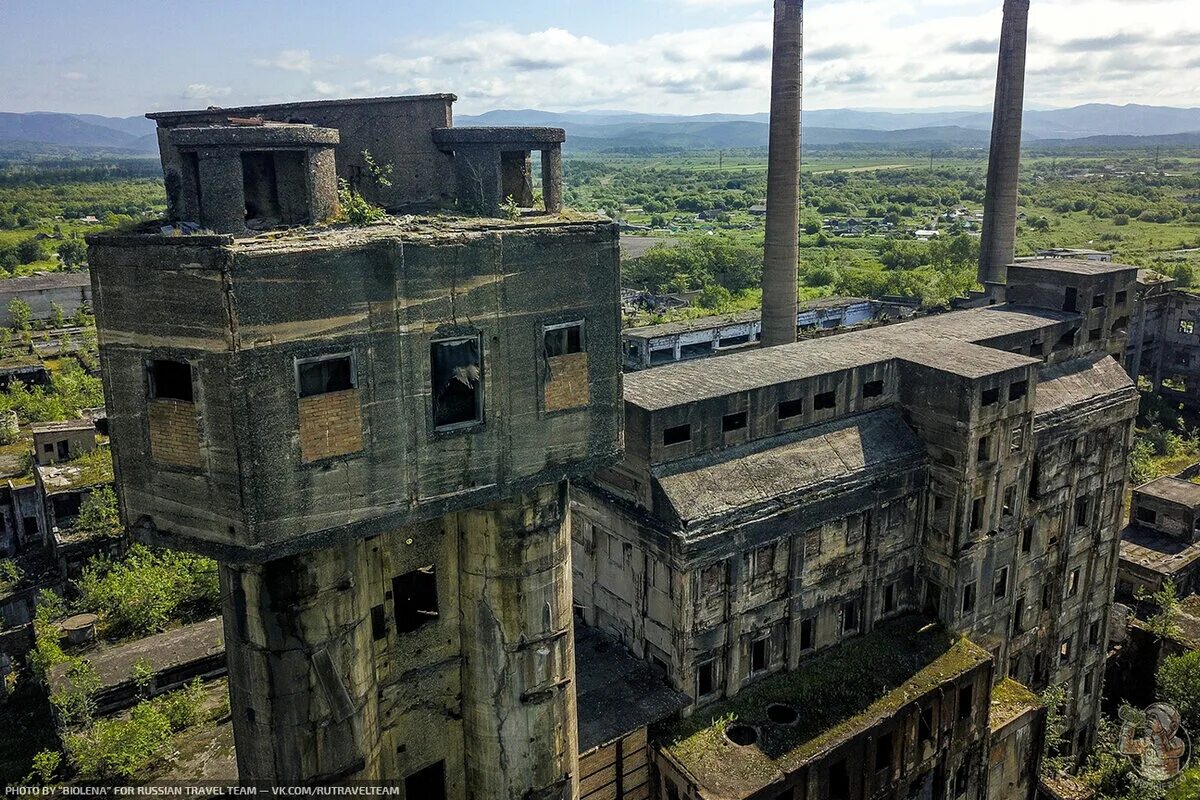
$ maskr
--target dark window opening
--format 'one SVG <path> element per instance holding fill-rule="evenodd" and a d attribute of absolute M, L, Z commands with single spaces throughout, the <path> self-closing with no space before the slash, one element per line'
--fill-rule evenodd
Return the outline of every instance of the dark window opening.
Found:
<path fill-rule="evenodd" d="M 1034 525 L 1030 523 L 1025 526 L 1023 531 L 1021 549 L 1023 553 L 1027 554 L 1031 553 L 1034 533 Z"/>
<path fill-rule="evenodd" d="M 848 634 L 857 632 L 859 628 L 859 624 L 858 601 L 850 601 L 843 604 L 842 609 L 842 634 Z"/>
<path fill-rule="evenodd" d="M 729 348 L 736 347 L 748 344 L 750 341 L 750 336 L 748 335 L 733 336 L 719 339 L 718 344 L 718 348 Z"/>
<path fill-rule="evenodd" d="M 1102 328 L 1095 328 L 1090 330 L 1089 331 L 1089 342 L 1096 342 L 1102 339 Z"/>
<path fill-rule="evenodd" d="M 711 355 L 713 350 L 713 344 L 710 340 L 709 342 L 696 343 L 681 346 L 680 351 L 680 356 L 681 360 L 685 359 L 698 358 Z"/>
<path fill-rule="evenodd" d="M 975 499 L 972 504 L 971 519 L 971 531 L 978 531 L 982 529 L 984 521 L 984 498 L 980 497 Z"/>
<path fill-rule="evenodd" d="M 924 611 L 927 615 L 935 617 L 939 615 L 941 606 L 941 586 L 937 583 L 931 580 L 926 580 L 925 587 L 925 596 Z"/>
<path fill-rule="evenodd" d="M 417 630 L 424 625 L 438 620 L 439 616 L 436 570 L 434 566 L 428 566 L 395 578 L 392 583 L 394 608 L 397 630 L 401 633 L 409 633 Z"/>
<path fill-rule="evenodd" d="M 1075 506 L 1075 520 L 1077 526 L 1086 526 L 1089 522 L 1090 516 L 1088 499 L 1086 498 L 1077 498 Z"/>
<path fill-rule="evenodd" d="M 814 410 L 824 410 L 836 408 L 836 391 L 831 391 L 815 394 L 813 402 Z"/>
<path fill-rule="evenodd" d="M 1007 567 L 1003 567 L 998 573 L 994 587 L 994 599 L 1001 600 L 1007 597 L 1008 589 L 1008 580 L 1009 572 Z"/>
<path fill-rule="evenodd" d="M 1115 320 L 1112 325 L 1112 333 L 1115 335 L 1123 335 L 1127 330 L 1129 326 L 1129 316 L 1122 316 Z"/>
<path fill-rule="evenodd" d="M 864 399 L 868 399 L 881 397 L 884 392 L 884 382 L 879 380 L 864 383 L 862 390 L 862 395 Z"/>
<path fill-rule="evenodd" d="M 748 412 L 739 412 L 729 415 L 725 415 L 722 420 L 722 429 L 723 433 L 730 433 L 746 429 L 748 424 Z"/>
<path fill-rule="evenodd" d="M 1014 516 L 1016 511 L 1015 507 L 1017 491 L 1017 487 L 1014 485 L 1006 488 L 1003 497 L 1003 505 L 1002 512 L 1005 517 L 1010 517 Z"/>
<path fill-rule="evenodd" d="M 1084 675 L 1083 692 L 1084 696 L 1089 696 L 1092 694 L 1093 680 L 1093 676 L 1091 671 Z"/>
<path fill-rule="evenodd" d="M 1081 570 L 1077 568 L 1071 572 L 1068 578 L 1067 590 L 1066 597 L 1072 597 L 1076 595 L 1079 589 Z"/>
<path fill-rule="evenodd" d="M 187 402 L 194 402 L 194 395 L 191 365 L 185 362 L 165 360 L 154 360 L 148 364 L 149 391 L 151 399 L 169 399 Z"/>
<path fill-rule="evenodd" d="M 80 512 L 82 505 L 83 495 L 77 492 L 73 492 L 55 496 L 52 499 L 52 506 L 56 523 L 62 526 L 63 521 L 77 516 Z"/>
<path fill-rule="evenodd" d="M 753 642 L 751 649 L 751 668 L 750 670 L 752 674 L 767 670 L 769 662 L 768 653 L 769 638 L 763 638 Z"/>
<path fill-rule="evenodd" d="M 55 447 L 54 443 L 47 442 L 43 445 L 43 449 L 45 453 L 49 454 L 53 454 L 55 451 Z"/>
<path fill-rule="evenodd" d="M 1021 596 L 1017 600 L 1014 610 L 1013 619 L 1013 631 L 1014 635 L 1024 632 L 1024 608 L 1026 600 L 1025 596 Z"/>
<path fill-rule="evenodd" d="M 432 391 L 434 424 L 436 428 L 447 428 L 481 422 L 483 410 L 483 383 L 480 338 L 472 338 L 435 342 L 431 344 Z"/>
<path fill-rule="evenodd" d="M 385 638 L 387 634 L 385 608 L 382 604 L 372 608 L 371 616 L 372 620 L 372 627 L 373 639 L 378 640 Z"/>
<path fill-rule="evenodd" d="M 984 408 L 999 403 L 1000 391 L 997 387 L 992 389 L 983 390 L 981 397 L 981 404 Z"/>
<path fill-rule="evenodd" d="M 699 665 L 697 672 L 697 689 L 698 697 L 705 697 L 712 694 L 716 690 L 715 671 L 715 661 L 709 661 Z"/>
<path fill-rule="evenodd" d="M 829 785 L 829 800 L 850 800 L 850 778 L 845 760 L 841 760 L 830 767 L 828 775 Z"/>
<path fill-rule="evenodd" d="M 806 651 L 812 649 L 815 645 L 815 618 L 807 618 L 802 620 L 800 631 L 800 651 Z"/>
<path fill-rule="evenodd" d="M 1040 463 L 1035 459 L 1032 464 L 1030 481 L 1028 489 L 1028 498 L 1035 501 L 1040 495 Z"/>
<path fill-rule="evenodd" d="M 985 463 L 989 461 L 991 457 L 991 448 L 990 437 L 985 436 L 980 438 L 978 442 L 977 459 L 978 463 Z"/>
<path fill-rule="evenodd" d="M 1078 292 L 1076 288 L 1073 287 L 1069 287 L 1065 289 L 1062 311 L 1073 312 L 1077 311 Z"/>
<path fill-rule="evenodd" d="M 1124 305 L 1127 301 L 1128 295 L 1127 291 L 1118 291 L 1115 296 L 1115 303 L 1118 305 Z"/>
<path fill-rule="evenodd" d="M 778 419 L 782 420 L 794 418 L 803 414 L 804 410 L 804 403 L 803 399 L 793 399 L 795 400 L 780 401 L 778 404 Z"/>
<path fill-rule="evenodd" d="M 1136 519 L 1140 522 L 1153 525 L 1157 520 L 1157 513 L 1155 510 L 1140 506 L 1136 510 Z"/>
<path fill-rule="evenodd" d="M 883 613 L 887 614 L 892 612 L 896 609 L 895 590 L 895 584 L 891 583 L 884 587 L 883 604 Z"/>
<path fill-rule="evenodd" d="M 69 459 L 69 442 L 66 440 L 58 441 L 56 446 L 57 450 L 57 459 Z"/>
<path fill-rule="evenodd" d="M 1074 346 L 1075 340 L 1078 330 L 1076 327 L 1062 334 L 1053 349 L 1057 352 L 1068 349 Z"/>
<path fill-rule="evenodd" d="M 583 352 L 583 323 L 574 323 L 569 325 L 549 328 L 545 331 L 544 338 L 545 353 L 547 357 L 553 357 L 579 353 Z"/>
<path fill-rule="evenodd" d="M 405 778 L 405 797 L 410 798 L 420 798 L 420 800 L 445 800 L 446 796 L 445 781 L 445 761 L 440 761 Z"/>
<path fill-rule="evenodd" d="M 1053 597 L 1052 586 L 1050 583 L 1046 583 L 1043 587 L 1042 592 L 1042 610 L 1048 610 L 1051 606 Z"/>
<path fill-rule="evenodd" d="M 1060 646 L 1059 657 L 1060 664 L 1066 664 L 1071 660 L 1072 648 L 1072 638 L 1068 637 L 1067 639 L 1063 640 Z"/>
<path fill-rule="evenodd" d="M 922 743 L 931 742 L 934 737 L 934 710 L 932 706 L 922 708 L 919 720 L 918 731 L 918 741 Z"/>
<path fill-rule="evenodd" d="M 1089 643 L 1093 646 L 1099 644 L 1100 634 L 1100 623 L 1098 620 L 1091 623 L 1089 629 Z"/>
<path fill-rule="evenodd" d="M 675 361 L 675 353 L 673 348 L 661 348 L 650 350 L 650 365 L 659 365 Z"/>
<path fill-rule="evenodd" d="M 1027 395 L 1028 389 L 1028 381 L 1021 381 L 1010 384 L 1009 389 L 1009 401 L 1017 401 L 1022 399 Z"/>
<path fill-rule="evenodd" d="M 691 441 L 691 424 L 685 424 L 668 428 L 663 431 L 663 442 L 664 446 L 670 446 L 685 443 Z"/>
<path fill-rule="evenodd" d="M 969 787 L 969 772 L 966 765 L 961 765 L 956 771 L 954 781 L 954 794 L 956 798 L 963 797 L 967 794 Z"/>
<path fill-rule="evenodd" d="M 968 720 L 973 716 L 974 708 L 974 689 L 973 685 L 968 685 L 960 688 L 958 696 L 958 720 L 963 721 Z"/>
<path fill-rule="evenodd" d="M 1106 306 L 1106 296 L 1103 294 L 1098 294 L 1094 296 L 1092 303 L 1092 309 L 1102 308 Z"/>
<path fill-rule="evenodd" d="M 893 743 L 892 734 L 889 732 L 878 737 L 876 741 L 875 756 L 875 767 L 876 771 L 892 768 L 893 750 Z"/>
<path fill-rule="evenodd" d="M 968 584 L 964 587 L 962 601 L 962 610 L 964 614 L 969 614 L 974 612 L 976 605 L 976 583 L 973 582 Z"/>
<path fill-rule="evenodd" d="M 298 361 L 296 366 L 299 396 L 303 398 L 337 392 L 348 391 L 355 388 L 353 361 L 349 354 L 324 358 Z"/>

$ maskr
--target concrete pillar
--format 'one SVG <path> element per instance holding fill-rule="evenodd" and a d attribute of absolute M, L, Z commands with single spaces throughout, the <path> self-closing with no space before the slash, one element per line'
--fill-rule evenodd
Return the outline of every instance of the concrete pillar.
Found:
<path fill-rule="evenodd" d="M 776 0 L 775 6 L 765 247 L 764 251 L 762 345 L 768 347 L 795 342 L 797 337 L 800 190 L 803 35 L 803 0 Z"/>
<path fill-rule="evenodd" d="M 979 280 L 993 302 L 1002 302 L 1007 280 L 1007 268 L 1014 260 L 1021 150 L 1028 22 L 1030 0 L 1005 0 L 986 192 L 979 272 Z"/>
<path fill-rule="evenodd" d="M 492 800 L 569 800 L 577 795 L 577 724 L 572 623 L 571 549 L 567 507 L 567 483 L 563 482 L 484 507 L 451 515 L 459 537 L 463 665 L 462 680 L 467 796 Z"/>
<path fill-rule="evenodd" d="M 564 203 L 563 198 L 563 168 L 561 146 L 554 146 L 541 151 L 542 171 L 542 187 L 545 209 L 548 214 L 558 214 L 562 212 Z"/>
<path fill-rule="evenodd" d="M 241 233 L 245 231 L 245 204 L 243 174 L 240 153 L 229 148 L 222 148 L 198 152 L 198 169 L 201 186 L 201 217 L 199 221 L 202 226 L 218 233 Z"/>
<path fill-rule="evenodd" d="M 501 162 L 500 166 L 501 170 L 502 192 L 505 203 L 509 197 L 513 198 L 517 206 L 521 208 L 529 208 L 533 206 L 532 169 L 531 153 L 527 151 L 517 151 L 515 152 L 501 152 L 500 156 Z"/>
<path fill-rule="evenodd" d="M 379 778 L 380 736 L 377 683 L 373 653 L 369 595 L 369 547 L 361 540 L 256 566 L 221 565 L 224 623 L 233 722 L 240 778 L 248 783 L 336 785 L 352 780 L 371 780 Z"/>

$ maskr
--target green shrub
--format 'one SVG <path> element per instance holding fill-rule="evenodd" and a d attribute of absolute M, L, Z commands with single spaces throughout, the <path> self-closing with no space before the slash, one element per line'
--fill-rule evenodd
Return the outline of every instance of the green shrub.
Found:
<path fill-rule="evenodd" d="M 64 725 L 73 725 L 90 721 L 96 710 L 95 692 L 100 688 L 100 680 L 95 671 L 86 660 L 76 658 L 66 673 L 67 687 L 51 695 L 50 700 Z"/>
<path fill-rule="evenodd" d="M 4 592 L 11 591 L 21 580 L 23 576 L 23 572 L 12 559 L 0 559 L 0 592 Z"/>
<path fill-rule="evenodd" d="M 75 534 L 88 537 L 119 537 L 123 532 L 124 528 L 121 522 L 115 493 L 111 487 L 105 486 L 91 492 L 81 505 L 79 513 L 71 528 Z"/>
<path fill-rule="evenodd" d="M 183 688 L 156 698 L 151 702 L 168 721 L 172 730 L 177 732 L 191 727 L 202 721 L 204 702 L 204 688 L 198 677 Z"/>
<path fill-rule="evenodd" d="M 69 760 L 81 779 L 90 781 L 132 778 L 172 754 L 172 731 L 169 719 L 152 703 L 144 701 L 133 709 L 128 719 L 103 719 L 95 721 L 85 732 L 67 736 L 65 747 Z"/>
<path fill-rule="evenodd" d="M 366 225 L 381 220 L 387 216 L 384 210 L 368 201 L 352 189 L 346 179 L 339 179 L 338 199 L 340 208 L 340 212 L 336 219 L 357 226 Z"/>
<path fill-rule="evenodd" d="M 1157 674 L 1157 688 L 1158 696 L 1175 707 L 1181 714 L 1186 728 L 1195 731 L 1200 723 L 1200 651 L 1192 651 L 1185 654 L 1166 658 Z"/>
<path fill-rule="evenodd" d="M 32 762 L 32 770 L 26 780 L 28 784 L 47 786 L 52 785 L 61 763 L 61 753 L 51 750 L 43 750 L 34 755 Z"/>

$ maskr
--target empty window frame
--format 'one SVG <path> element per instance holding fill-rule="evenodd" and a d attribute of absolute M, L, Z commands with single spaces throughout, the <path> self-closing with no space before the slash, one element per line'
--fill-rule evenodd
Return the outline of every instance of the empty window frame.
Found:
<path fill-rule="evenodd" d="M 813 407 L 815 411 L 827 410 L 836 408 L 837 398 L 836 391 L 829 391 L 816 394 L 813 399 Z"/>
<path fill-rule="evenodd" d="M 802 620 L 800 630 L 800 651 L 807 651 L 813 649 L 815 645 L 816 623 L 817 621 L 815 617 L 810 617 Z"/>
<path fill-rule="evenodd" d="M 1096 342 L 1100 341 L 1103 337 L 1102 330 L 1101 328 L 1094 328 L 1089 330 L 1089 342 Z"/>
<path fill-rule="evenodd" d="M 958 720 L 965 721 L 971 719 L 974 713 L 974 685 L 967 685 L 960 688 L 958 695 Z"/>
<path fill-rule="evenodd" d="M 663 446 L 671 446 L 686 443 L 691 441 L 691 424 L 685 424 L 666 428 L 663 432 Z"/>
<path fill-rule="evenodd" d="M 1076 288 L 1072 287 L 1067 287 L 1064 292 L 1064 300 L 1062 310 L 1068 312 L 1073 312 L 1077 311 L 1078 297 L 1078 292 Z"/>
<path fill-rule="evenodd" d="M 1115 304 L 1119 306 L 1124 305 L 1127 301 L 1128 295 L 1128 291 L 1118 291 L 1115 296 Z"/>
<path fill-rule="evenodd" d="M 1013 635 L 1024 633 L 1024 608 L 1026 601 L 1025 595 L 1017 599 L 1013 612 Z"/>
<path fill-rule="evenodd" d="M 1099 620 L 1094 620 L 1089 627 L 1089 644 L 1093 646 L 1098 645 L 1100 640 L 1100 630 L 1101 624 Z"/>
<path fill-rule="evenodd" d="M 1106 294 L 1096 294 L 1093 298 L 1092 304 L 1092 308 L 1096 309 L 1105 307 L 1106 303 Z"/>
<path fill-rule="evenodd" d="M 984 522 L 985 498 L 981 497 L 973 499 L 971 514 L 970 531 L 977 531 L 982 530 Z"/>
<path fill-rule="evenodd" d="M 356 378 L 353 359 L 349 353 L 303 359 L 297 359 L 296 366 L 297 392 L 301 398 L 351 390 L 356 387 Z"/>
<path fill-rule="evenodd" d="M 882 607 L 882 613 L 887 614 L 891 613 L 896 610 L 896 595 L 897 583 L 893 582 L 888 584 L 884 587 Z"/>
<path fill-rule="evenodd" d="M 1068 575 L 1066 596 L 1071 597 L 1075 596 L 1079 590 L 1080 584 L 1081 570 L 1077 567 Z"/>
<path fill-rule="evenodd" d="M 1008 594 L 1009 582 L 1009 571 L 1008 567 L 1003 567 L 997 573 L 994 588 L 994 599 L 998 600 L 1002 600 L 1006 598 Z"/>
<path fill-rule="evenodd" d="M 731 433 L 743 430 L 748 427 L 748 413 L 744 411 L 726 415 L 722 419 L 722 433 Z"/>
<path fill-rule="evenodd" d="M 831 766 L 828 773 L 829 791 L 828 796 L 830 800 L 849 800 L 851 783 L 846 761 L 843 759 Z"/>
<path fill-rule="evenodd" d="M 147 365 L 149 395 L 150 399 L 170 399 L 189 403 L 194 402 L 194 394 L 191 364 L 172 360 L 151 360 Z"/>
<path fill-rule="evenodd" d="M 1022 535 L 1021 549 L 1022 553 L 1027 554 L 1031 553 L 1033 544 L 1034 532 L 1034 524 L 1031 522 L 1026 524 L 1023 530 Z"/>
<path fill-rule="evenodd" d="M 1060 664 L 1067 664 L 1071 659 L 1073 646 L 1072 637 L 1068 637 L 1060 643 L 1059 658 Z"/>
<path fill-rule="evenodd" d="M 1008 487 L 1004 490 L 1002 512 L 1003 516 L 1008 517 L 1014 516 L 1016 512 L 1016 507 L 1017 487 L 1013 485 Z"/>
<path fill-rule="evenodd" d="M 546 358 L 575 354 L 584 352 L 583 321 L 578 321 L 559 325 L 546 326 L 544 330 L 544 345 Z"/>
<path fill-rule="evenodd" d="M 771 576 L 774 571 L 775 544 L 769 544 L 751 551 L 749 555 L 749 572 L 751 580 L 757 580 Z"/>
<path fill-rule="evenodd" d="M 970 614 L 974 612 L 976 605 L 976 595 L 977 587 L 975 582 L 971 582 L 964 586 L 962 598 L 962 612 L 965 614 Z"/>
<path fill-rule="evenodd" d="M 435 341 L 431 343 L 431 383 L 434 427 L 438 429 L 449 429 L 476 424 L 483 421 L 483 370 L 481 340 L 479 336 Z"/>
<path fill-rule="evenodd" d="M 1010 434 L 1010 453 L 1020 452 L 1024 446 L 1024 430 L 1023 426 L 1019 425 L 1011 429 Z"/>
<path fill-rule="evenodd" d="M 431 565 L 394 578 L 392 585 L 394 609 L 397 631 L 401 633 L 410 633 L 429 623 L 437 621 L 439 617 L 437 582 L 435 567 Z"/>
<path fill-rule="evenodd" d="M 697 665 L 697 697 L 702 698 L 712 695 L 717 690 L 716 673 L 716 662 L 714 658 Z"/>
<path fill-rule="evenodd" d="M 753 641 L 751 645 L 750 674 L 756 674 L 765 671 L 769 666 L 769 652 L 770 638 L 768 636 Z"/>
<path fill-rule="evenodd" d="M 991 388 L 983 391 L 981 395 L 981 407 L 987 407 L 995 405 L 999 403 L 1000 396 L 1000 392 L 999 388 Z"/>
<path fill-rule="evenodd" d="M 1140 506 L 1136 510 L 1136 519 L 1140 522 L 1151 525 L 1156 524 L 1157 520 L 1157 513 L 1155 510 Z"/>
<path fill-rule="evenodd" d="M 884 393 L 884 382 L 881 380 L 874 380 L 864 384 L 862 388 L 862 395 L 863 399 L 871 399 L 881 397 Z"/>
<path fill-rule="evenodd" d="M 1024 398 L 1028 392 L 1028 381 L 1020 381 L 1009 384 L 1009 401 L 1018 401 Z"/>
<path fill-rule="evenodd" d="M 977 458 L 978 463 L 985 463 L 991 460 L 991 436 L 985 436 L 978 439 Z"/>
<path fill-rule="evenodd" d="M 1089 524 L 1090 520 L 1090 505 L 1088 497 L 1082 497 L 1076 499 L 1075 508 L 1075 521 L 1077 526 L 1085 526 Z"/>
<path fill-rule="evenodd" d="M 784 420 L 793 419 L 800 416 L 804 413 L 804 401 L 802 397 L 796 399 L 781 401 L 778 404 L 777 414 L 780 421 Z"/>
<path fill-rule="evenodd" d="M 853 600 L 843 603 L 841 612 L 842 634 L 845 635 L 858 632 L 861 623 L 859 611 L 859 604 L 857 600 Z"/>
<path fill-rule="evenodd" d="M 934 708 L 931 706 L 927 706 L 921 709 L 918 727 L 918 742 L 923 743 L 932 742 L 934 737 Z"/>
<path fill-rule="evenodd" d="M 879 736 L 876 740 L 875 755 L 875 769 L 877 772 L 885 769 L 890 770 L 893 765 L 893 735 L 889 732 Z"/>

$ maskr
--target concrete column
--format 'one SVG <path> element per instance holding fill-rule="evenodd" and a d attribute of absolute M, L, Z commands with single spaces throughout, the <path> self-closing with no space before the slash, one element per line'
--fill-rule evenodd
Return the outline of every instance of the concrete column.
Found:
<path fill-rule="evenodd" d="M 369 547 L 361 540 L 261 565 L 221 565 L 224 622 L 233 722 L 240 778 L 248 783 L 336 785 L 351 780 L 370 780 L 379 778 L 380 726 L 378 716 L 378 689 L 373 656 L 368 583 Z"/>
<path fill-rule="evenodd" d="M 451 515 L 459 537 L 463 667 L 462 680 L 467 796 L 492 800 L 568 800 L 578 795 L 577 732 L 572 621 L 571 549 L 567 507 L 567 483 L 563 482 L 484 507 Z"/>
<path fill-rule="evenodd" d="M 998 69 L 980 259 L 979 279 L 993 302 L 1002 302 L 1007 280 L 1007 268 L 1014 260 L 1021 150 L 1028 22 L 1030 0 L 1005 0 Z"/>
<path fill-rule="evenodd" d="M 201 186 L 201 225 L 218 233 L 240 233 L 245 231 L 245 202 L 242 163 L 239 153 L 228 148 L 198 152 L 198 168 Z"/>
<path fill-rule="evenodd" d="M 533 199 L 531 154 L 528 150 L 514 152 L 500 152 L 501 168 L 502 193 L 505 203 L 509 196 L 513 198 L 517 206 L 521 208 L 529 208 L 533 206 Z"/>
<path fill-rule="evenodd" d="M 542 171 L 542 187 L 545 209 L 548 214 L 560 214 L 563 209 L 563 168 L 561 146 L 554 146 L 541 151 Z"/>
<path fill-rule="evenodd" d="M 776 0 L 775 7 L 766 224 L 763 281 L 762 346 L 768 347 L 795 342 L 797 337 L 800 190 L 803 35 L 803 0 Z"/>

